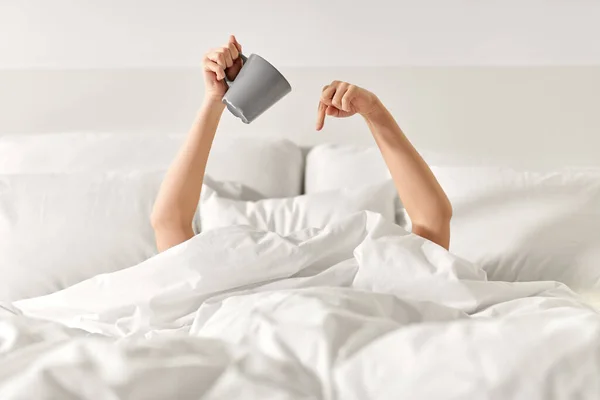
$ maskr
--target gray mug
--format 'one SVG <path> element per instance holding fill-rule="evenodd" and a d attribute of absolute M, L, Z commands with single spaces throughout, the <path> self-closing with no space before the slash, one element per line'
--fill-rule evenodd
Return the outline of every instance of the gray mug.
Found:
<path fill-rule="evenodd" d="M 251 122 L 291 91 L 291 86 L 285 78 L 277 69 L 264 59 L 256 54 L 252 54 L 247 58 L 240 54 L 243 63 L 242 67 L 234 81 L 227 81 L 229 87 L 222 100 L 226 105 L 230 112 L 247 124 Z"/>

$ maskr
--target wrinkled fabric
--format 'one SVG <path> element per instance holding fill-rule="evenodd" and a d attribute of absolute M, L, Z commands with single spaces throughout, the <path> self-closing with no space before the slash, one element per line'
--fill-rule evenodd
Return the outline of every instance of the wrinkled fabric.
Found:
<path fill-rule="evenodd" d="M 490 398 L 513 399 L 600 399 L 600 314 L 565 286 L 555 282 L 506 283 L 488 281 L 484 270 L 370 212 L 363 212 L 322 229 L 307 229 L 285 237 L 242 226 L 211 230 L 129 269 L 98 276 L 48 296 L 20 301 L 0 308 L 0 399 L 9 399 L 344 399 L 459 399 Z"/>

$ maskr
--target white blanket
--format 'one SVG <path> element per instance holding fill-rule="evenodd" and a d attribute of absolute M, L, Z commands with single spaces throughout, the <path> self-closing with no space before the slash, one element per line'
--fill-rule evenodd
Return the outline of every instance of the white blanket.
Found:
<path fill-rule="evenodd" d="M 488 281 L 482 269 L 456 257 L 439 246 L 405 231 L 375 214 L 364 212 L 321 230 L 310 229 L 284 237 L 239 226 L 206 232 L 180 245 L 127 270 L 99 276 L 52 295 L 21 301 L 0 309 L 0 399 L 357 399 L 600 399 L 600 314 L 577 298 L 566 286 L 552 282 L 510 283 Z"/>

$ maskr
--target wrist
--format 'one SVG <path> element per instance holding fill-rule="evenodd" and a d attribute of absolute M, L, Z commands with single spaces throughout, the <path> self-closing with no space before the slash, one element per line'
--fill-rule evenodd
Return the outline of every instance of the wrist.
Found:
<path fill-rule="evenodd" d="M 377 118 L 386 113 L 386 109 L 382 102 L 376 97 L 374 101 L 373 105 L 368 112 L 362 113 L 361 116 L 367 121 L 371 121 Z"/>
<path fill-rule="evenodd" d="M 221 112 L 225 109 L 226 105 L 222 102 L 220 97 L 215 97 L 209 96 L 207 95 L 204 100 L 202 104 L 201 109 L 208 110 L 221 111 Z"/>

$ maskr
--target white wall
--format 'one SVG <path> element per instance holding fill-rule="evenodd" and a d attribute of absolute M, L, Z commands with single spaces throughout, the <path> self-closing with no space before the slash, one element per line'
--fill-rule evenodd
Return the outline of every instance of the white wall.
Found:
<path fill-rule="evenodd" d="M 105 68 L 197 66 L 206 48 L 218 45 L 232 32 L 236 33 L 248 52 L 257 52 L 279 66 L 378 66 L 401 65 L 563 65 L 600 64 L 600 2 L 596 0 L 319 0 L 235 0 L 221 1 L 189 0 L 0 0 L 0 68 Z"/>
<path fill-rule="evenodd" d="M 391 110 L 418 149 L 460 155 L 460 160 L 473 159 L 507 162 L 564 165 L 600 165 L 598 154 L 600 147 L 600 67 L 362 67 L 320 68 L 283 68 L 293 87 L 293 92 L 248 126 L 226 112 L 220 126 L 220 134 L 234 132 L 250 135 L 267 135 L 289 138 L 303 145 L 330 142 L 368 144 L 373 142 L 361 117 L 327 121 L 323 132 L 314 132 L 316 109 L 321 86 L 335 78 L 351 81 L 373 90 Z M 44 71 L 0 71 L 0 86 L 7 90 L 0 92 L 0 133 L 36 133 L 74 131 L 95 131 L 131 133 L 186 133 L 202 98 L 202 78 L 197 68 L 175 69 Z"/>
<path fill-rule="evenodd" d="M 305 145 L 328 141 L 372 143 L 360 118 L 328 123 L 326 131 L 315 134 L 313 127 L 319 88 L 333 79 L 347 80 L 374 90 L 387 104 L 418 148 L 479 158 L 496 158 L 514 163 L 599 164 L 600 132 L 600 45 L 600 0 L 370 0 L 361 2 L 348 0 L 230 0 L 225 2 L 193 0 L 0 0 L 0 134 L 74 131 L 95 131 L 161 133 L 185 132 L 203 95 L 199 65 L 203 51 L 226 40 L 228 33 L 235 32 L 248 53 L 257 51 L 282 69 L 293 85 L 293 93 L 248 127 L 226 114 L 220 131 L 283 136 Z"/>

